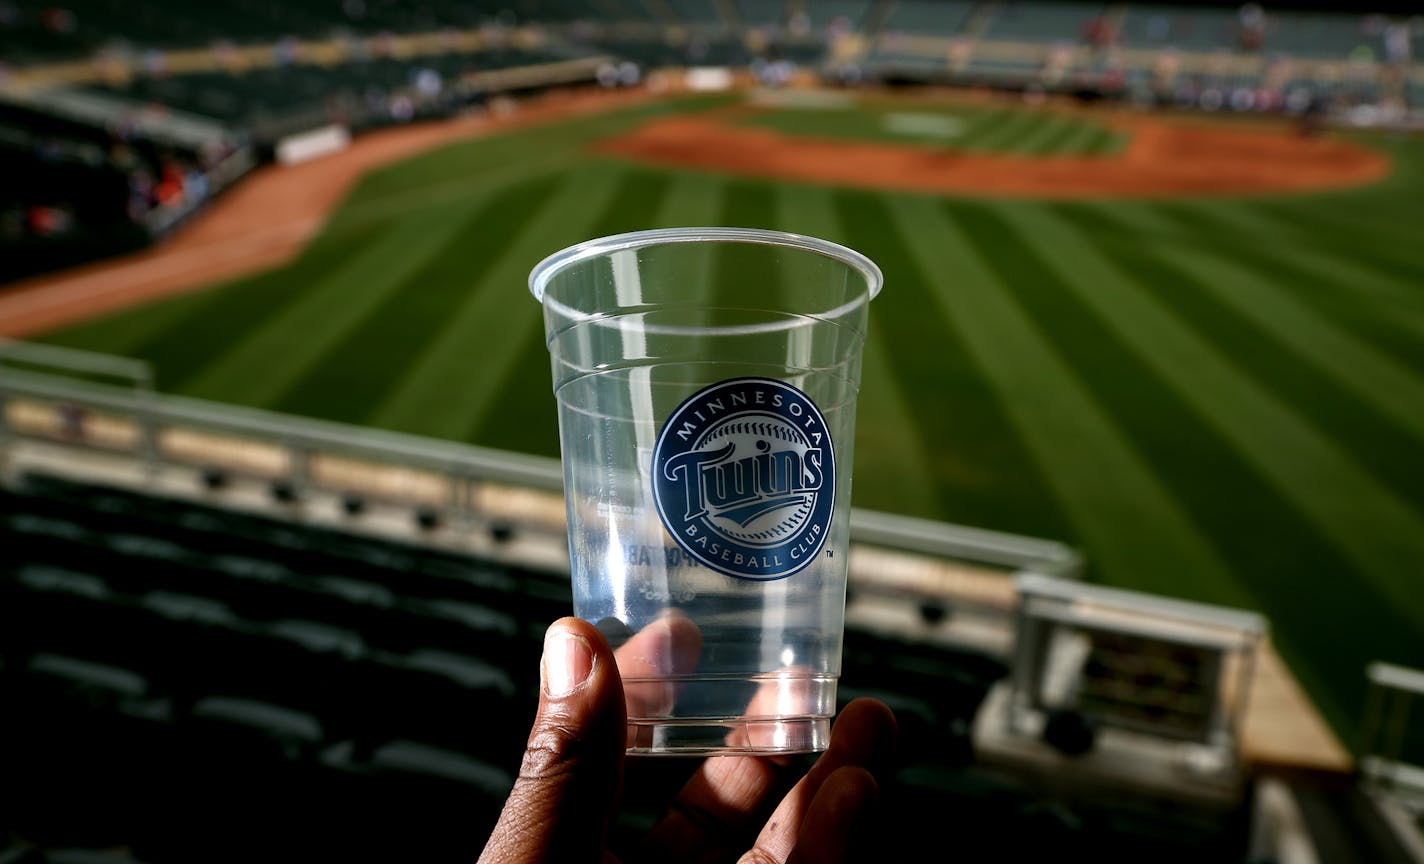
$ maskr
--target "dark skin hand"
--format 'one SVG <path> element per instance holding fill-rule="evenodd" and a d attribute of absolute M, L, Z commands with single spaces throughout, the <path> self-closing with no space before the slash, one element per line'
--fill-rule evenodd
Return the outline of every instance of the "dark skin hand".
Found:
<path fill-rule="evenodd" d="M 877 775 L 889 770 L 897 734 L 894 716 L 882 702 L 861 698 L 847 705 L 833 725 L 830 747 L 777 803 L 775 795 L 790 781 L 788 760 L 753 756 L 720 756 L 706 759 L 654 826 L 630 862 L 744 862 L 748 864 L 817 864 L 858 860 L 855 851 L 866 839 L 878 791 Z M 545 636 L 540 703 L 518 779 L 479 861 L 485 864 L 500 862 L 618 862 L 605 845 L 623 775 L 627 709 L 619 667 L 658 652 L 640 651 L 639 639 L 676 638 L 677 621 L 651 626 L 614 652 L 594 626 L 574 617 L 555 621 Z"/>

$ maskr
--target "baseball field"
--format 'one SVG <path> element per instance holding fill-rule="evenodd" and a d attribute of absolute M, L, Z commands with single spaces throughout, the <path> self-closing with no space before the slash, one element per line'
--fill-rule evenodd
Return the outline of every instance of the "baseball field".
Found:
<path fill-rule="evenodd" d="M 527 270 L 546 254 L 588 237 L 651 227 L 710 224 L 777 228 L 831 238 L 867 253 L 884 269 L 887 287 L 872 308 L 856 448 L 854 501 L 860 506 L 1066 540 L 1084 549 L 1094 581 L 1265 611 L 1285 658 L 1349 745 L 1364 701 L 1363 666 L 1374 659 L 1424 666 L 1424 140 L 1374 135 L 1301 137 L 1283 125 L 1146 119 L 1083 111 L 870 96 L 851 102 L 755 104 L 722 95 L 657 101 L 462 142 L 367 174 L 295 261 L 258 274 L 47 334 L 57 343 L 151 359 L 165 391 L 556 456 L 555 410 L 538 308 L 524 289 Z"/>

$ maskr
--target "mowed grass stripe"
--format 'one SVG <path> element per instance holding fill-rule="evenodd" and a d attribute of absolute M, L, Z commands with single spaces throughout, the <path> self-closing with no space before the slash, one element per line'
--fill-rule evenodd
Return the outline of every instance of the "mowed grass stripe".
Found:
<path fill-rule="evenodd" d="M 991 207 L 956 201 L 952 211 L 964 231 L 979 248 L 1014 248 L 1016 253 L 986 259 L 1123 430 L 1135 442 L 1172 495 L 1212 539 L 1230 565 L 1234 579 L 1224 584 L 1211 582 L 1168 561 L 1153 561 L 1147 567 L 1161 593 L 1207 602 L 1270 610 L 1275 641 L 1338 730 L 1354 730 L 1363 696 L 1362 665 L 1375 658 L 1409 658 L 1417 640 L 1413 627 L 1369 590 L 1328 591 L 1352 566 L 1244 460 L 1242 456 L 1172 392 L 1161 378 L 1145 366 L 1126 343 L 1080 302 L 1046 261 L 1053 248 L 1025 242 Z M 1343 646 L 1321 641 L 1316 635 L 1322 621 L 1372 621 L 1372 626 Z M 1176 284 L 1162 284 L 1154 273 L 1153 287 L 1174 292 Z"/>
<path fill-rule="evenodd" d="M 728 177 L 711 173 L 695 172 L 670 172 L 671 182 L 664 195 L 654 226 L 659 228 L 700 227 L 732 224 L 726 214 Z M 696 252 L 689 251 L 684 259 L 690 272 L 708 273 L 712 265 L 711 252 L 704 247 Z M 703 289 L 709 287 L 709 280 L 698 280 Z"/>
<path fill-rule="evenodd" d="M 1334 441 L 1357 442 L 1351 452 L 1381 482 L 1417 508 L 1424 508 L 1424 461 L 1417 458 L 1421 447 L 1416 437 L 1359 396 L 1355 387 L 1314 368 L 1314 361 L 1303 360 L 1298 351 L 1217 296 L 1235 282 L 1217 287 L 1170 259 L 1174 254 L 1189 255 L 1202 247 L 1180 234 L 1132 233 L 1136 226 L 1153 222 L 1149 213 L 1175 212 L 1177 204 L 1120 206 L 1081 203 L 1059 205 L 1057 211 L 1069 222 L 1093 233 L 1094 239 L 1115 261 L 1135 274 L 1150 274 L 1150 289 L 1165 304 L 1242 369 Z M 1268 279 L 1258 259 L 1233 259 L 1242 270 L 1251 262 L 1250 279 Z M 1207 236 L 1220 236 L 1224 230 L 1206 231 Z M 1281 284 L 1295 284 L 1279 277 Z"/>
<path fill-rule="evenodd" d="M 130 353 L 154 363 L 159 389 L 193 394 L 193 383 L 209 363 L 244 344 L 268 320 L 300 301 L 308 287 L 349 262 L 354 250 L 369 246 L 389 225 L 374 223 L 336 237 L 323 232 L 290 264 L 197 293 L 165 325 L 130 347 Z"/>
<path fill-rule="evenodd" d="M 899 198 L 892 218 L 923 273 L 930 277 L 930 309 L 934 309 L 963 342 L 1000 397 L 1011 420 L 1088 551 L 1098 577 L 1115 584 L 1161 588 L 1155 578 L 1162 561 L 1173 561 L 1214 581 L 1227 582 L 1226 568 L 1208 541 L 1188 519 L 1132 445 L 1055 350 L 984 259 L 1001 251 L 976 248 L 934 198 Z"/>
<path fill-rule="evenodd" d="M 1061 115 L 1051 114 L 1043 114 L 1037 127 L 1030 130 L 1017 140 L 1005 148 L 1005 152 L 1022 155 L 1040 155 L 1057 153 L 1060 142 L 1070 124 L 1069 120 Z"/>
<path fill-rule="evenodd" d="M 1080 119 L 1062 128 L 1055 142 L 1056 152 L 1061 155 L 1082 155 L 1088 152 L 1088 147 L 1100 136 L 1101 128 L 1096 124 Z"/>
<path fill-rule="evenodd" d="M 777 225 L 777 200 L 771 184 L 766 182 L 734 178 L 726 181 L 722 213 L 725 224 L 738 227 L 758 229 L 775 229 Z"/>
<path fill-rule="evenodd" d="M 932 306 L 966 344 L 985 375 L 999 393 L 1009 415 L 1083 541 L 1100 577 L 1110 582 L 1156 588 L 1149 561 L 1169 561 L 1214 582 L 1229 582 L 1228 569 L 1208 540 L 1187 517 L 1125 435 L 1117 427 L 983 259 L 1004 250 L 979 250 L 953 222 L 945 208 L 930 198 L 904 198 L 894 212 L 894 225 L 908 241 L 910 251 L 925 274 L 957 274 L 953 284 L 942 278 L 931 281 Z"/>
<path fill-rule="evenodd" d="M 1398 282 L 1411 287 L 1397 293 L 1400 300 L 1424 303 L 1424 262 L 1418 254 L 1418 199 L 1401 203 L 1388 196 L 1375 194 L 1374 188 L 1352 194 L 1287 201 L 1256 202 L 1254 210 L 1274 224 L 1275 242 L 1302 246 L 1309 250 L 1330 252 L 1389 282 Z"/>
<path fill-rule="evenodd" d="M 404 385 L 383 402 L 368 420 L 374 425 L 456 440 L 464 438 L 492 406 L 506 374 L 520 356 L 520 341 L 528 336 L 537 308 L 527 292 L 527 274 L 539 260 L 563 247 L 590 238 L 596 218 L 616 192 L 625 169 L 612 163 L 590 163 L 571 171 L 501 254 L 497 262 L 459 305 L 450 310 L 445 326 L 430 335 L 425 348 L 403 374 Z"/>
<path fill-rule="evenodd" d="M 863 349 L 861 387 L 859 392 L 854 460 L 859 477 L 895 478 L 899 497 L 896 504 L 900 511 L 925 515 L 941 512 L 939 489 L 930 472 L 912 468 L 931 464 L 930 450 L 909 409 L 909 399 L 894 374 L 888 356 L 887 333 L 878 316 L 879 299 L 872 303 L 866 343 Z M 838 220 L 831 190 L 822 187 L 783 183 L 776 188 L 777 225 L 784 230 L 830 240 L 854 248 L 855 243 Z"/>
<path fill-rule="evenodd" d="M 1023 121 L 1021 112 L 1016 110 L 1001 110 L 986 112 L 978 121 L 973 123 L 965 132 L 953 140 L 954 147 L 972 150 L 988 149 L 995 145 L 985 145 L 986 141 L 992 142 L 1006 127 L 1011 129 Z"/>
<path fill-rule="evenodd" d="M 347 422 L 360 421 L 401 385 L 406 368 L 429 336 L 441 328 L 449 311 L 482 277 L 556 184 L 556 178 L 546 177 L 509 186 L 484 199 L 450 235 L 444 247 L 432 252 L 420 268 L 414 271 L 365 316 L 364 320 L 322 356 L 321 361 L 272 402 L 274 409 L 291 413 L 304 413 Z"/>
<path fill-rule="evenodd" d="M 1046 261 L 1055 250 L 1018 235 L 995 208 L 967 201 L 945 202 L 944 207 L 970 247 L 981 250 L 1013 250 L 1013 254 L 981 254 L 981 261 L 996 285 L 1002 285 L 1074 378 L 1082 381 L 1088 396 L 1144 457 L 1142 468 L 1150 478 L 1160 479 L 1165 499 L 1187 505 L 1205 503 L 1190 494 L 1203 477 L 1232 476 L 1239 460 L 1218 438 L 1162 386 L 1162 382 L 1142 366 L 1128 346 L 1083 307 Z M 1250 591 L 1225 563 L 1202 570 L 1188 560 L 1153 553 L 1142 558 L 1140 572 L 1119 584 L 1138 585 L 1170 595 L 1208 602 L 1250 607 L 1257 605 Z M 1184 506 L 1182 511 L 1190 524 L 1201 525 L 1202 507 Z M 1266 490 L 1266 501 L 1280 505 L 1272 490 Z M 1046 205 L 1023 202 L 1016 207 L 1034 208 Z"/>
<path fill-rule="evenodd" d="M 466 434 L 466 439 L 484 446 L 555 456 L 559 454 L 557 411 L 540 307 L 527 295 L 518 299 L 524 303 L 524 334 L 519 338 L 515 362 L 510 365 L 494 403 L 500 410 L 487 412 Z M 666 172 L 637 170 L 626 173 L 614 195 L 591 229 L 591 235 L 603 236 L 658 227 L 658 217 L 672 184 L 672 178 Z"/>
<path fill-rule="evenodd" d="M 1363 294 L 1386 305 L 1391 315 L 1410 310 L 1417 322 L 1424 313 L 1424 262 L 1409 254 L 1409 264 L 1402 269 L 1388 260 L 1389 254 L 1408 250 L 1417 238 L 1407 242 L 1389 233 L 1396 227 L 1392 220 L 1356 222 L 1347 228 L 1332 226 L 1306 229 L 1308 233 L 1300 234 L 1288 214 L 1300 209 L 1307 213 L 1313 208 L 1287 207 L 1278 202 L 1250 199 L 1222 201 L 1207 200 L 1171 202 L 1170 214 L 1181 223 L 1201 225 L 1206 219 L 1231 226 L 1231 239 L 1254 241 L 1260 254 L 1297 261 L 1303 270 L 1322 269 L 1326 275 L 1348 287 L 1358 285 Z M 1359 197 L 1368 197 L 1368 192 L 1359 192 Z M 1333 207 L 1322 203 L 1321 210 Z"/>
<path fill-rule="evenodd" d="M 1093 130 L 1093 134 L 1080 144 L 1083 153 L 1090 155 L 1108 155 L 1116 153 L 1123 149 L 1125 138 L 1113 130 L 1103 126 L 1096 126 Z"/>
<path fill-rule="evenodd" d="M 1185 324 L 1109 256 L 1098 251 L 1091 235 L 1046 210 L 1003 207 L 1000 212 L 1022 237 L 1061 250 L 1050 261 L 1065 283 L 1094 311 L 1227 440 L 1327 537 L 1371 584 L 1417 626 L 1424 628 L 1424 595 L 1413 583 L 1419 561 L 1424 560 L 1424 518 L 1359 466 L 1343 449 L 1217 351 L 1203 336 Z"/>
<path fill-rule="evenodd" d="M 1242 262 L 1286 276 L 1297 294 L 1330 318 L 1364 326 L 1372 341 L 1383 339 L 1393 352 L 1409 359 L 1416 369 L 1424 370 L 1424 298 L 1416 281 L 1404 276 L 1387 275 L 1365 263 L 1374 252 L 1370 246 L 1354 246 L 1350 251 L 1323 249 L 1304 238 L 1283 240 L 1281 225 L 1264 215 L 1254 202 L 1174 202 L 1164 209 L 1180 224 L 1197 235 L 1194 239 L 1204 248 L 1229 247 Z"/>
<path fill-rule="evenodd" d="M 197 395 L 258 406 L 267 405 L 316 365 L 389 296 L 457 238 L 467 216 L 479 207 L 475 201 L 456 207 L 441 207 L 397 222 L 364 248 L 354 250 L 348 259 L 303 288 L 297 298 L 226 353 L 214 359 L 184 388 Z"/>
<path fill-rule="evenodd" d="M 497 131 L 483 137 L 454 143 L 366 174 L 346 202 L 344 208 L 359 208 L 415 198 L 438 201 L 447 189 L 473 177 L 505 177 L 533 160 L 541 160 L 545 156 L 562 160 L 567 167 L 581 164 L 588 145 L 601 138 L 626 132 L 655 117 L 673 114 L 687 114 L 731 104 L 741 99 L 732 94 L 707 94 L 666 99 L 602 113 L 579 116 L 527 127 Z"/>
<path fill-rule="evenodd" d="M 1157 202 L 1075 202 L 1074 213 L 1098 220 L 1109 237 L 1120 235 L 1156 245 L 1181 245 L 1230 254 L 1239 264 L 1289 287 L 1291 294 L 1321 316 L 1344 328 L 1419 374 L 1424 374 L 1424 316 L 1416 314 L 1411 303 L 1380 295 L 1370 286 L 1381 278 L 1358 268 L 1354 262 L 1334 254 L 1314 251 L 1302 243 L 1281 243 L 1278 229 L 1256 212 L 1254 202 L 1237 199 L 1228 201 L 1180 200 Z"/>
<path fill-rule="evenodd" d="M 443 182 L 399 189 L 380 195 L 362 194 L 359 186 L 354 198 L 335 212 L 326 232 L 339 237 L 343 232 L 356 231 L 373 222 L 381 223 L 418 214 L 438 206 L 457 206 L 461 203 L 517 183 L 535 181 L 561 173 L 578 157 L 562 150 L 551 153 L 539 151 L 528 156 L 511 160 L 509 164 L 476 168 L 448 178 Z"/>
<path fill-rule="evenodd" d="M 845 189 L 834 192 L 835 211 L 846 237 L 883 269 L 887 287 L 871 308 L 871 319 L 879 332 L 894 335 L 894 343 L 883 346 L 890 374 L 913 397 L 906 405 L 913 427 L 925 443 L 925 461 L 904 460 L 885 474 L 857 471 L 854 496 L 858 506 L 904 513 L 899 489 L 907 478 L 923 476 L 940 490 L 939 511 L 913 514 L 1068 540 L 1073 532 L 1047 481 L 996 390 L 980 368 L 961 329 L 947 329 L 930 286 L 958 271 L 925 269 L 910 252 L 905 233 L 897 229 L 892 218 L 903 202 L 870 192 Z M 857 418 L 860 434 L 874 436 L 871 427 L 885 421 L 866 410 Z"/>
<path fill-rule="evenodd" d="M 662 202 L 655 214 L 653 227 L 663 228 L 676 227 L 695 227 L 723 223 L 724 202 L 726 178 L 715 174 L 696 172 L 673 172 L 668 175 L 671 181 L 662 197 Z"/>
<path fill-rule="evenodd" d="M 996 124 L 993 129 L 978 136 L 973 144 L 973 149 L 996 152 L 1000 152 L 1011 147 L 1031 130 L 1043 121 L 1042 114 L 1029 110 L 1021 110 L 1010 113 L 1004 122 Z"/>
<path fill-rule="evenodd" d="M 1103 121 L 1090 116 L 1075 116 L 1069 115 L 1070 123 L 1062 132 L 1056 143 L 1058 153 L 1064 155 L 1083 156 L 1112 154 L 1121 150 L 1129 139 L 1127 135 L 1119 131 Z"/>
<path fill-rule="evenodd" d="M 1196 278 L 1216 299 L 1295 352 L 1301 363 L 1318 371 L 1424 440 L 1424 369 L 1412 368 L 1376 346 L 1381 326 L 1361 333 L 1341 321 L 1341 313 L 1373 304 L 1356 293 L 1361 280 L 1349 262 L 1292 250 L 1282 262 L 1278 253 L 1260 253 L 1258 226 L 1239 203 L 1182 201 L 1156 205 L 1154 209 L 1182 227 L 1170 240 L 1151 243 L 1156 252 Z M 1114 237 L 1136 224 L 1141 209 L 1098 205 L 1098 218 L 1116 219 L 1120 230 L 1107 229 Z M 1323 311 L 1308 299 L 1327 292 L 1350 301 Z M 1379 310 L 1379 321 L 1398 319 L 1403 311 L 1391 303 L 1388 310 Z M 1323 275 L 1334 272 L 1339 280 L 1327 284 Z"/>
<path fill-rule="evenodd" d="M 1424 382 L 1384 353 L 1316 314 L 1280 286 L 1219 255 L 1197 249 L 1162 247 L 1155 250 L 1160 259 L 1173 263 L 1213 294 L 1217 301 L 1229 307 L 1293 351 L 1300 362 L 1320 372 L 1392 420 L 1424 444 Z"/>
<path fill-rule="evenodd" d="M 1417 142 L 1402 151 L 1385 141 L 1375 139 L 1358 144 L 1394 156 L 1389 177 L 1378 183 L 1349 190 L 1257 199 L 1251 202 L 1261 213 L 1312 234 L 1320 234 L 1337 238 L 1360 238 L 1383 241 L 1385 246 L 1416 266 L 1422 263 L 1412 254 L 1417 222 L 1419 188 L 1424 182 L 1424 162 L 1420 158 Z"/>
<path fill-rule="evenodd" d="M 956 112 L 949 115 L 962 123 L 959 133 L 945 143 L 951 146 L 962 149 L 972 148 L 977 139 L 989 133 L 999 125 L 1009 121 L 1015 112 L 1001 109 L 986 109 L 977 111 Z"/>
<path fill-rule="evenodd" d="M 986 131 L 999 123 L 1009 121 L 1017 112 L 998 109 L 973 109 L 927 102 L 923 103 L 892 100 L 872 102 L 861 107 L 835 110 L 799 109 L 760 110 L 740 121 L 747 125 L 772 129 L 793 137 L 838 139 L 862 141 L 880 141 L 888 144 L 921 148 L 937 148 L 958 143 L 965 137 Z M 914 118 L 939 119 L 957 124 L 958 135 L 951 137 L 940 134 L 932 128 L 910 129 L 899 123 Z"/>
<path fill-rule="evenodd" d="M 718 305 L 745 308 L 765 308 L 768 303 L 777 303 L 783 288 L 779 271 L 766 266 L 765 247 L 736 244 L 720 244 L 712 251 L 712 266 L 710 283 L 718 292 Z M 771 184 L 761 181 L 730 179 L 726 187 L 723 217 L 727 225 L 756 229 L 774 229 L 776 217 L 776 203 Z"/>
<path fill-rule="evenodd" d="M 204 293 L 191 293 L 155 301 L 71 326 L 52 335 L 46 334 L 38 339 L 50 344 L 116 355 L 129 355 L 135 353 L 139 347 L 184 319 L 210 299 Z"/>

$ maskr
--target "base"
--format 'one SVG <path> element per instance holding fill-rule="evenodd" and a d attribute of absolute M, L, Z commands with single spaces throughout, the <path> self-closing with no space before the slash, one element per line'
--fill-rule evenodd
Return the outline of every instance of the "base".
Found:
<path fill-rule="evenodd" d="M 829 716 L 771 719 L 734 718 L 723 720 L 694 718 L 673 720 L 629 720 L 627 727 L 627 754 L 649 756 L 789 755 L 824 751 L 829 745 L 831 720 Z"/>

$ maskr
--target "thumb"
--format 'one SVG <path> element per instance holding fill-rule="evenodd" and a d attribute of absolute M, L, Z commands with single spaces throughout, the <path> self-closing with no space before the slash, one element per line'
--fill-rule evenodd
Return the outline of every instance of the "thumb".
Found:
<path fill-rule="evenodd" d="M 541 668 L 541 690 L 539 706 L 518 777 L 482 855 L 480 863 L 555 861 L 564 862 L 599 861 L 619 782 L 626 737 L 626 714 L 622 686 L 612 651 L 597 629 L 579 618 L 565 618 L 555 622 L 546 633 Z"/>

